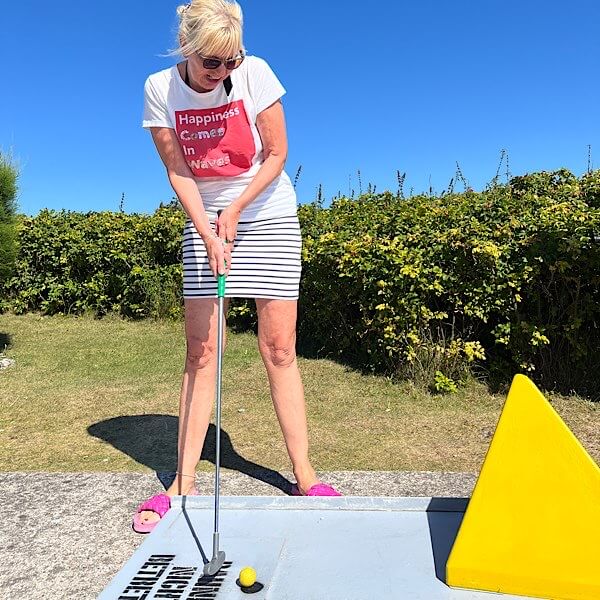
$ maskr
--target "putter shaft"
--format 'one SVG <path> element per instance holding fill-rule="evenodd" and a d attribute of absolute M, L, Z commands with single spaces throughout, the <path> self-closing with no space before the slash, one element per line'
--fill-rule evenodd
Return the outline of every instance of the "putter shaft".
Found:
<path fill-rule="evenodd" d="M 218 297 L 218 321 L 217 344 L 217 371 L 216 394 L 216 410 L 215 425 L 216 429 L 215 470 L 215 500 L 214 523 L 214 540 L 216 544 L 213 550 L 213 558 L 218 552 L 219 512 L 220 488 L 220 440 L 221 418 L 221 397 L 222 375 L 223 334 L 223 327 L 224 297 Z"/>
<path fill-rule="evenodd" d="M 221 568 L 225 560 L 225 553 L 219 550 L 219 516 L 220 494 L 220 453 L 221 407 L 222 363 L 224 328 L 224 306 L 225 284 L 225 275 L 218 275 L 218 314 L 217 337 L 217 365 L 216 398 L 215 426 L 216 430 L 215 439 L 215 456 L 214 517 L 213 550 L 212 559 L 204 565 L 204 575 L 215 575 Z"/>

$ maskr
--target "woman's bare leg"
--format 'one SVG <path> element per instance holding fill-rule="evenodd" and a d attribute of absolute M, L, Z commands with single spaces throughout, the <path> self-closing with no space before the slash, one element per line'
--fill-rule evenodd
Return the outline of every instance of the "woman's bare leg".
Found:
<path fill-rule="evenodd" d="M 297 302 L 292 300 L 257 299 L 259 349 L 267 371 L 273 403 L 280 424 L 295 477 L 301 492 L 305 492 L 318 481 L 315 472 L 310 463 L 308 453 L 308 433 L 304 392 L 295 352 L 296 332 Z"/>
<path fill-rule="evenodd" d="M 178 457 L 177 476 L 165 493 L 170 496 L 188 494 L 194 486 L 195 470 L 199 461 L 210 419 L 215 392 L 216 372 L 217 328 L 217 300 L 213 298 L 185 299 L 185 329 L 187 349 L 180 399 L 178 437 Z M 152 522 L 159 520 L 158 514 L 152 511 L 142 511 L 141 521 Z"/>

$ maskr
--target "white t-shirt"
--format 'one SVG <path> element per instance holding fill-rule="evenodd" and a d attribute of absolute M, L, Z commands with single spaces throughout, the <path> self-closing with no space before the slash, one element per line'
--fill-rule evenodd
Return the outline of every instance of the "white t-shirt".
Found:
<path fill-rule="evenodd" d="M 197 183 L 206 210 L 212 218 L 217 210 L 225 208 L 240 195 L 256 174 L 264 160 L 262 142 L 256 126 L 256 116 L 280 98 L 286 91 L 264 59 L 248 55 L 238 69 L 231 71 L 232 89 L 228 98 L 222 82 L 212 91 L 200 93 L 187 86 L 175 66 L 150 75 L 146 81 L 143 120 L 143 128 L 167 127 L 175 130 L 183 153 Z M 288 175 L 283 173 L 243 211 L 240 221 L 251 221 L 296 214 L 296 195 Z"/>

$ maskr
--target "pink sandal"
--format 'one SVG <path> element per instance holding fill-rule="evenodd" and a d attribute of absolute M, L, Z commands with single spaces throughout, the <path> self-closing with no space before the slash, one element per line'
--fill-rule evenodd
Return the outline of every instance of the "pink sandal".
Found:
<path fill-rule="evenodd" d="M 140 533 L 150 533 L 170 508 L 171 506 L 171 497 L 163 493 L 162 493 L 153 496 L 141 504 L 138 508 L 133 518 L 132 527 L 135 532 Z M 140 516 L 142 511 L 148 511 L 152 511 L 158 514 L 160 518 L 159 521 L 148 523 L 142 521 Z M 198 495 L 198 490 L 194 487 L 188 495 Z"/>
<path fill-rule="evenodd" d="M 343 495 L 330 485 L 323 483 L 317 483 L 309 488 L 309 489 L 305 495 L 308 496 L 321 496 L 325 497 L 334 496 L 341 496 Z M 293 484 L 291 490 L 291 496 L 301 496 L 303 495 L 298 488 L 297 484 Z"/>

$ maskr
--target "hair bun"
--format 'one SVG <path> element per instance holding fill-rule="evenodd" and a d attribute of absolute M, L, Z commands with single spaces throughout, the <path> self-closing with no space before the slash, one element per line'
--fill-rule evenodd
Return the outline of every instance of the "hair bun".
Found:
<path fill-rule="evenodd" d="M 185 13 L 189 7 L 190 7 L 191 3 L 187 4 L 180 5 L 176 8 L 176 12 L 180 19 L 182 19 Z"/>

